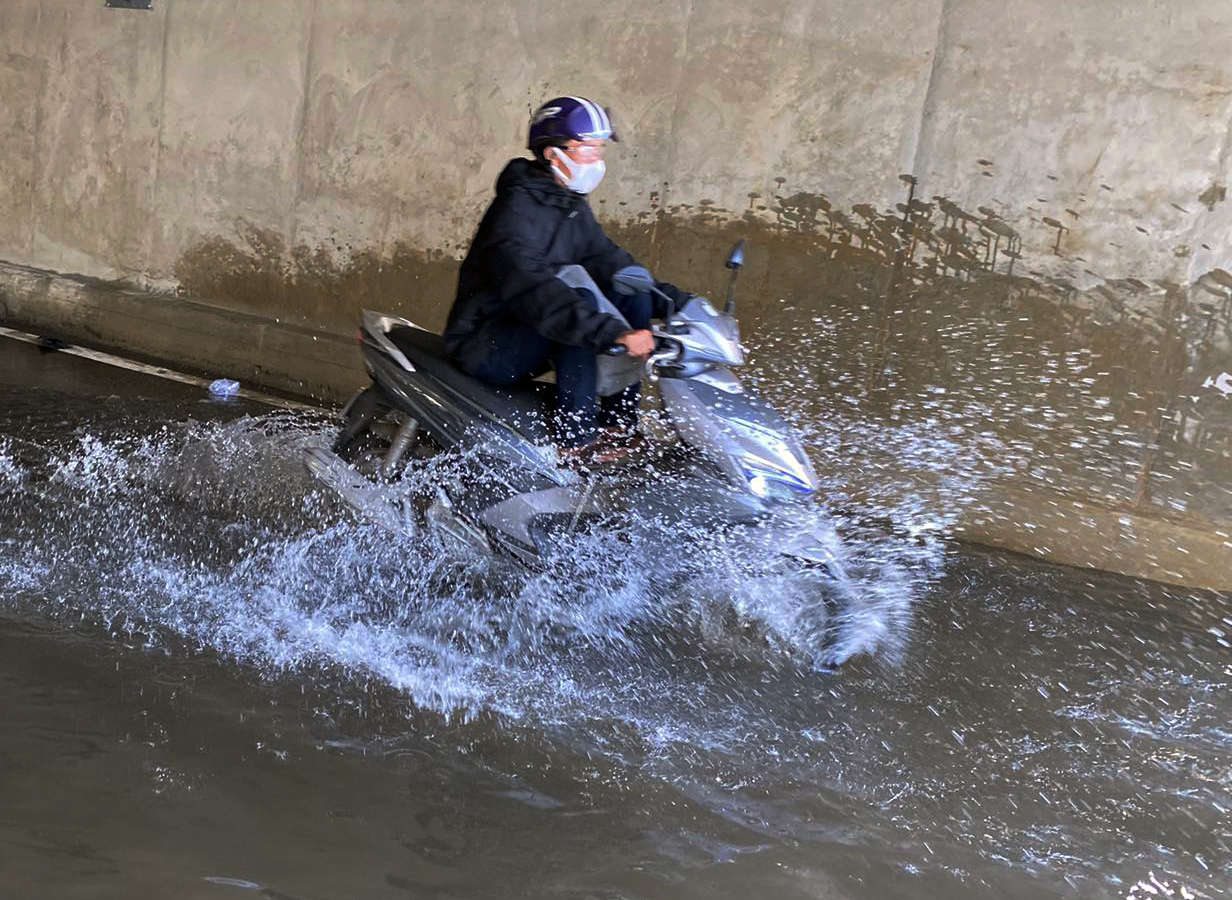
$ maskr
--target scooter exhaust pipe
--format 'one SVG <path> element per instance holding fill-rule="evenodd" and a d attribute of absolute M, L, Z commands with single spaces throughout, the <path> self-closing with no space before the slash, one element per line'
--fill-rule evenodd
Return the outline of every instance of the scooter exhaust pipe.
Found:
<path fill-rule="evenodd" d="M 391 480 L 397 471 L 403 457 L 417 436 L 419 428 L 419 421 L 413 417 L 407 417 L 401 424 L 395 434 L 390 448 L 383 459 L 381 466 L 380 473 L 383 480 Z"/>

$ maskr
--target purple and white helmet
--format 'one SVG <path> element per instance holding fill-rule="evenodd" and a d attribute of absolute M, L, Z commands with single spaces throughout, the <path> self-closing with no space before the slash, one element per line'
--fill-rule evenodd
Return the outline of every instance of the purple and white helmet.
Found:
<path fill-rule="evenodd" d="M 536 152 L 547 146 L 562 144 L 571 140 L 617 140 L 608 111 L 590 100 L 579 97 L 558 97 L 545 102 L 531 117 L 528 139 L 528 148 Z"/>

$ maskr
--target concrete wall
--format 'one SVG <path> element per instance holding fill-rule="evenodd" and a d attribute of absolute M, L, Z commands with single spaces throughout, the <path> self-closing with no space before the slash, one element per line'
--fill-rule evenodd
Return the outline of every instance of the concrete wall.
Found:
<path fill-rule="evenodd" d="M 1128 547 L 1144 547 L 1139 518 L 1188 526 L 1213 540 L 1190 570 L 1223 565 L 1232 504 L 1232 207 L 1225 197 L 1232 164 L 1232 59 L 1222 47 L 1232 19 L 1227 0 L 1026 0 L 1014 5 L 975 0 L 765 0 L 608 0 L 561 9 L 535 1 L 434 5 L 393 0 L 155 0 L 152 12 L 114 10 L 77 0 L 0 0 L 0 259 L 213 301 L 243 312 L 343 332 L 366 305 L 441 324 L 459 260 L 501 165 L 519 150 L 529 109 L 554 93 L 583 93 L 613 105 L 624 138 L 593 201 L 611 231 L 666 278 L 703 291 L 720 287 L 720 259 L 732 237 L 751 237 L 744 310 L 757 375 L 815 429 L 813 439 L 838 493 L 912 492 L 944 480 L 938 504 L 954 504 L 956 482 L 989 489 L 960 491 L 970 532 L 1041 554 L 1116 562 Z M 1171 578 L 1194 552 L 1170 539 L 1136 570 Z M 1098 516 L 1047 517 L 1056 503 L 1090 504 L 1130 517 L 1116 536 Z M 929 433 L 962 449 L 939 458 L 911 450 Z"/>

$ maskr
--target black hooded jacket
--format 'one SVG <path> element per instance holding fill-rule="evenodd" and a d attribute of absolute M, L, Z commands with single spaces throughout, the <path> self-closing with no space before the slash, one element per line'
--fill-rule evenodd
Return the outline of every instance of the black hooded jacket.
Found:
<path fill-rule="evenodd" d="M 636 264 L 632 256 L 609 239 L 598 224 L 585 197 L 560 186 L 542 165 L 524 158 L 511 159 L 497 180 L 496 196 L 484 216 L 460 269 L 457 294 L 443 335 L 449 353 L 466 369 L 486 351 L 477 338 L 487 325 L 526 323 L 551 341 L 602 351 L 630 326 L 619 319 L 588 307 L 556 274 L 562 266 L 583 265 L 605 295 L 611 296 L 613 274 L 623 267 Z M 675 299 L 680 293 L 668 284 L 659 287 Z M 656 315 L 663 316 L 665 303 L 656 297 Z"/>

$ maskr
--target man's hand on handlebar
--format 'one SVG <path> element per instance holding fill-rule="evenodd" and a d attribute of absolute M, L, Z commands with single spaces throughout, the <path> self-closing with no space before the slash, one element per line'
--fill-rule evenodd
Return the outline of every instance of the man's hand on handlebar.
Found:
<path fill-rule="evenodd" d="M 627 331 L 616 337 L 616 343 L 625 347 L 630 355 L 642 360 L 648 359 L 655 349 L 655 342 L 652 331 L 645 329 Z"/>

